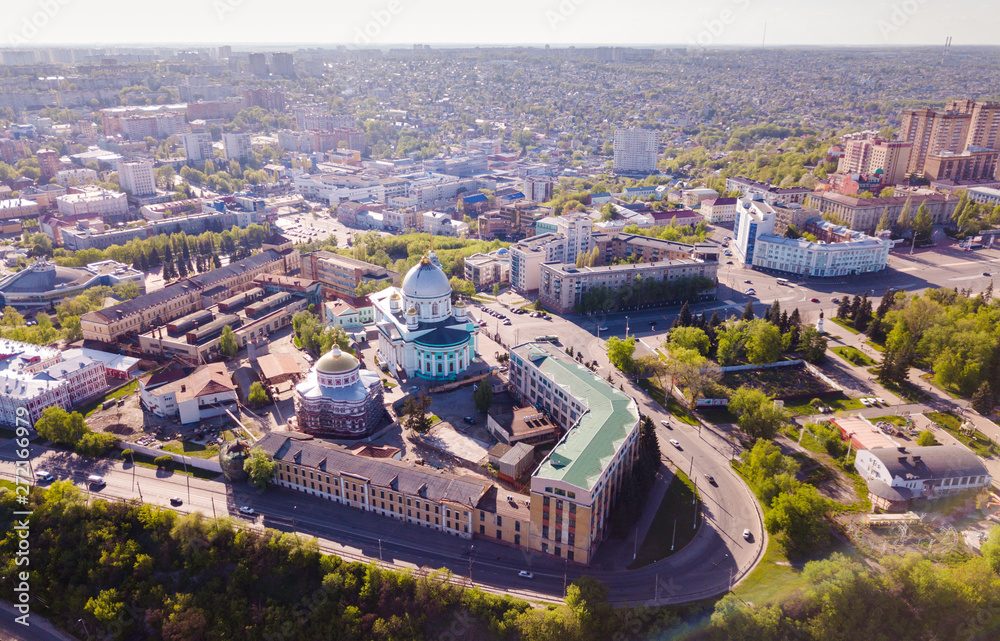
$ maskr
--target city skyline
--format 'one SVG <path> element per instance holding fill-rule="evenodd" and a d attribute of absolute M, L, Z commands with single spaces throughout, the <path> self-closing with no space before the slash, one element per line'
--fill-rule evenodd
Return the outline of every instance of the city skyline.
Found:
<path fill-rule="evenodd" d="M 981 0 L 958 0 L 944 5 L 915 0 L 872 3 L 850 0 L 833 5 L 789 0 L 714 0 L 694 6 L 674 0 L 656 3 L 649 0 L 625 0 L 612 4 L 595 0 L 564 0 L 545 2 L 514 0 L 505 4 L 502 14 L 451 0 L 418 3 L 411 0 L 375 0 L 342 7 L 317 6 L 302 0 L 289 0 L 280 14 L 254 0 L 175 1 L 170 12 L 157 12 L 155 24 L 147 24 L 125 0 L 102 0 L 95 12 L 95 3 L 77 3 L 70 0 L 12 0 L 0 25 L 0 46 L 111 45 L 148 46 L 152 44 L 264 46 L 345 45 L 379 47 L 419 44 L 460 46 L 527 45 L 704 46 L 941 46 L 950 35 L 955 47 L 993 45 L 1000 22 L 1000 11 Z M 866 15 L 865 22 L 857 22 L 856 15 Z M 975 13 L 976 21 L 963 19 Z"/>

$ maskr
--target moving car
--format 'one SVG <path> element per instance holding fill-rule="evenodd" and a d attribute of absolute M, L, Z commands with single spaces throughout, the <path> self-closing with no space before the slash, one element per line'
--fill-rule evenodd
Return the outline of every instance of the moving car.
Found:
<path fill-rule="evenodd" d="M 35 476 L 37 481 L 44 482 L 49 482 L 53 481 L 55 477 L 47 471 L 41 470 L 35 472 Z"/>
<path fill-rule="evenodd" d="M 605 325 L 603 325 L 598 328 L 600 332 L 601 331 L 607 331 L 608 329 L 609 328 Z"/>
<path fill-rule="evenodd" d="M 711 474 L 706 473 L 705 476 L 709 483 L 713 485 L 713 486 L 717 484 L 714 478 Z"/>
<path fill-rule="evenodd" d="M 106 483 L 103 477 L 98 475 L 90 475 L 86 478 L 89 484 L 103 487 Z"/>
<path fill-rule="evenodd" d="M 840 303 L 840 299 L 835 297 L 831 299 L 831 302 L 835 304 L 839 304 Z"/>
<path fill-rule="evenodd" d="M 680 443 L 675 439 L 669 439 L 669 441 L 675 448 L 680 449 L 681 449 Z"/>
<path fill-rule="evenodd" d="M 255 513 L 254 509 L 248 506 L 242 506 L 238 509 L 240 513 L 246 515 L 254 515 Z"/>
<path fill-rule="evenodd" d="M 752 281 L 748 279 L 744 281 L 745 283 L 750 284 L 752 283 Z"/>
<path fill-rule="evenodd" d="M 661 420 L 661 424 L 666 427 L 669 428 L 671 428 L 671 426 L 668 420 Z"/>
<path fill-rule="evenodd" d="M 812 298 L 810 298 L 810 302 L 815 303 L 819 303 L 820 301 L 818 298 L 814 297 Z"/>
<path fill-rule="evenodd" d="M 990 272 L 983 272 L 982 275 L 986 277 L 990 277 L 991 276 Z"/>
<path fill-rule="evenodd" d="M 518 572 L 518 576 L 522 578 L 529 579 L 533 579 L 533 573 L 529 571 L 523 570 Z"/>
<path fill-rule="evenodd" d="M 743 538 L 748 541 L 752 540 L 751 539 L 751 534 L 749 529 L 748 528 L 743 530 Z"/>
<path fill-rule="evenodd" d="M 178 497 L 176 496 L 169 499 L 171 505 L 176 506 L 178 506 L 182 504 L 182 500 Z"/>
<path fill-rule="evenodd" d="M 755 295 L 755 291 L 753 288 L 749 288 L 745 290 L 744 294 L 748 296 L 753 296 Z"/>

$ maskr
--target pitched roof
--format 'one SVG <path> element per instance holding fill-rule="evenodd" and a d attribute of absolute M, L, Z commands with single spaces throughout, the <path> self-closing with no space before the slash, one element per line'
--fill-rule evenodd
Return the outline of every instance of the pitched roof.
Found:
<path fill-rule="evenodd" d="M 934 446 L 899 448 L 873 448 L 868 451 L 884 464 L 892 478 L 900 478 L 906 480 L 925 480 L 987 475 L 988 471 L 979 457 L 963 446 L 955 445 L 940 445 Z"/>

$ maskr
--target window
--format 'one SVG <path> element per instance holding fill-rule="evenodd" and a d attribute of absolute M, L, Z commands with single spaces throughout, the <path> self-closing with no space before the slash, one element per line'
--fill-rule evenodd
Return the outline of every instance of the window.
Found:
<path fill-rule="evenodd" d="M 549 538 L 549 527 L 544 525 L 542 527 L 542 538 Z"/>
<path fill-rule="evenodd" d="M 574 561 L 574 551 L 570 549 L 567 553 L 567 557 L 566 557 L 568 561 Z"/>
<path fill-rule="evenodd" d="M 515 545 L 520 545 L 520 535 L 515 533 L 514 540 Z"/>
<path fill-rule="evenodd" d="M 496 538 L 502 540 L 502 531 L 499 529 L 497 529 L 496 532 Z"/>
<path fill-rule="evenodd" d="M 496 525 L 498 526 L 502 526 L 502 516 L 498 515 L 497 514 L 496 521 Z"/>
<path fill-rule="evenodd" d="M 485 527 L 484 525 L 480 525 L 479 532 L 481 535 L 485 535 Z"/>
<path fill-rule="evenodd" d="M 485 521 L 485 512 L 480 511 L 480 521 L 483 522 Z"/>
<path fill-rule="evenodd" d="M 520 532 L 521 529 L 519 521 L 515 521 L 515 528 L 514 526 L 515 532 Z"/>

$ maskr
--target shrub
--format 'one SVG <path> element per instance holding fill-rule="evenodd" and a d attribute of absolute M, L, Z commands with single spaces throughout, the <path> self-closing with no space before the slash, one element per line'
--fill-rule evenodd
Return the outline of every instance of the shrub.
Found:
<path fill-rule="evenodd" d="M 174 460 L 171 456 L 167 455 L 162 455 L 154 458 L 153 463 L 159 468 L 169 468 L 174 464 Z"/>
<path fill-rule="evenodd" d="M 118 439 L 111 434 L 90 432 L 83 435 L 77 443 L 74 449 L 80 455 L 91 457 L 100 457 L 104 455 L 117 444 Z"/>

